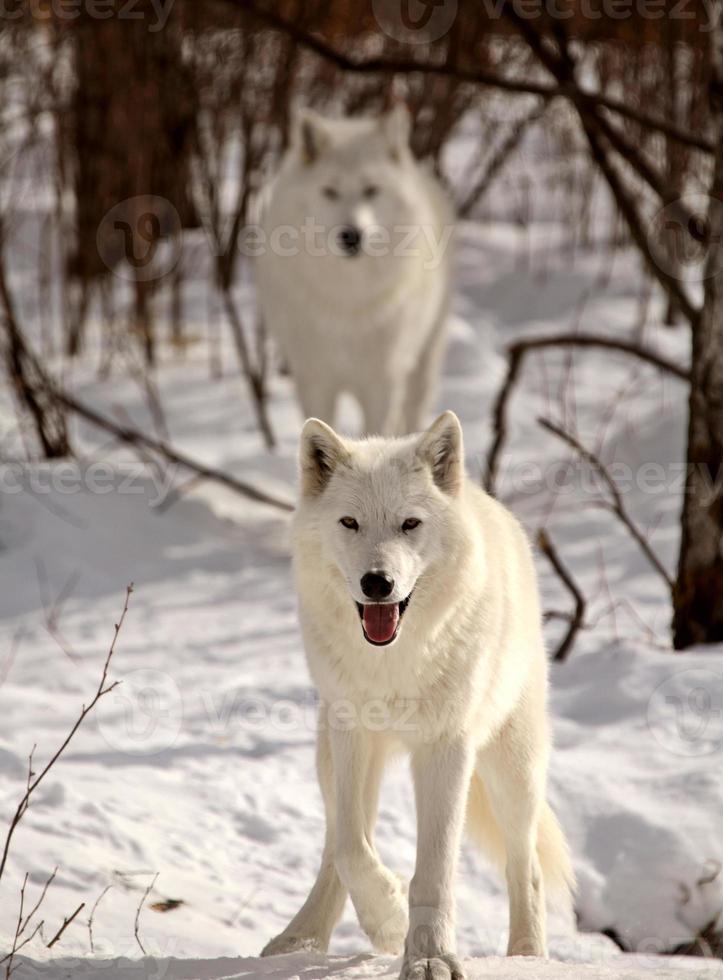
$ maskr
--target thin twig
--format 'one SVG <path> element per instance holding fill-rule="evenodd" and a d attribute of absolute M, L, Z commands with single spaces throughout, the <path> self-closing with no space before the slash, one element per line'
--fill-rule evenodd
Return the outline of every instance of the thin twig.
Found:
<path fill-rule="evenodd" d="M 625 508 L 622 495 L 615 481 L 598 456 L 583 446 L 577 438 L 548 419 L 538 417 L 538 423 L 548 431 L 555 435 L 576 451 L 584 461 L 588 463 L 599 473 L 608 489 L 612 500 L 602 503 L 616 515 L 632 536 L 649 562 L 664 580 L 669 590 L 673 588 L 673 580 L 643 534 L 635 524 Z"/>
<path fill-rule="evenodd" d="M 67 928 L 75 919 L 85 906 L 83 901 L 78 907 L 70 916 L 64 919 L 63 923 L 58 931 L 51 941 L 47 945 L 48 949 L 52 948 L 60 939 Z"/>
<path fill-rule="evenodd" d="M 485 162 L 484 166 L 469 190 L 457 206 L 458 217 L 467 217 L 489 189 L 494 180 L 507 164 L 511 156 L 517 151 L 529 129 L 543 117 L 549 106 L 547 100 L 535 105 L 533 109 L 522 118 L 514 123 L 509 133 L 499 146 Z M 467 181 L 467 187 L 471 183 L 471 179 Z"/>
<path fill-rule="evenodd" d="M 276 439 L 268 416 L 264 374 L 261 364 L 257 368 L 252 362 L 241 317 L 229 287 L 221 289 L 225 310 L 231 327 L 232 333 L 244 376 L 247 382 L 258 424 L 267 448 L 270 450 L 276 447 Z"/>
<path fill-rule="evenodd" d="M 9 980 L 14 971 L 13 966 L 14 959 L 18 952 L 30 943 L 42 929 L 45 920 L 40 921 L 21 943 L 19 941 L 35 914 L 44 900 L 47 890 L 57 871 L 57 867 L 45 884 L 38 901 L 31 911 L 23 918 L 25 899 L 25 892 L 30 874 L 26 873 L 21 887 L 18 920 L 10 952 L 0 959 L 0 965 L 6 962 L 5 979 Z"/>
<path fill-rule="evenodd" d="M 23 918 L 25 895 L 29 874 L 26 871 L 20 891 L 20 899 L 18 915 L 11 951 L 6 958 L 8 962 L 6 969 L 6 980 L 11 976 L 13 960 L 18 948 L 18 941 L 21 933 L 21 929 Z"/>
<path fill-rule="evenodd" d="M 146 951 L 140 939 L 139 933 L 140 919 L 140 915 L 144 904 L 151 892 L 160 874 L 156 873 L 143 895 L 137 909 L 135 918 L 134 931 L 135 938 L 137 943 L 144 955 L 146 955 Z"/>
<path fill-rule="evenodd" d="M 93 926 L 95 913 L 101 901 L 112 888 L 113 884 L 108 884 L 96 900 L 91 910 L 88 921 L 89 940 L 91 953 L 95 952 L 93 933 Z"/>
<path fill-rule="evenodd" d="M 115 624 L 113 638 L 104 665 L 101 680 L 93 697 L 87 706 L 83 705 L 79 716 L 69 733 L 41 772 L 33 780 L 32 763 L 32 751 L 30 755 L 29 771 L 26 790 L 15 811 L 6 836 L 0 863 L 0 880 L 4 872 L 13 835 L 29 805 L 31 796 L 65 750 L 87 716 L 101 699 L 116 687 L 119 682 L 116 681 L 106 686 L 108 672 L 118 636 L 123 624 L 128 609 L 129 599 L 133 591 L 133 583 L 127 586 L 123 610 L 119 622 Z"/>
<path fill-rule="evenodd" d="M 13 962 L 16 955 L 35 938 L 42 929 L 45 920 L 41 920 L 35 927 L 32 932 L 21 942 L 13 946 L 10 952 L 0 960 L 0 964 L 7 962 L 5 976 L 6 980 L 10 978 L 14 972 L 13 967 Z"/>
<path fill-rule="evenodd" d="M 538 547 L 546 557 L 562 582 L 573 598 L 575 603 L 575 608 L 573 614 L 564 614 L 559 618 L 564 618 L 568 623 L 568 628 L 552 658 L 556 662 L 563 662 L 567 659 L 577 634 L 584 624 L 586 608 L 586 600 L 566 567 L 560 558 L 548 534 L 544 529 L 540 529 L 537 538 Z"/>
<path fill-rule="evenodd" d="M 46 896 L 48 890 L 57 875 L 58 869 L 56 865 L 52 873 L 46 881 L 42 890 L 39 898 L 32 910 L 28 914 L 25 919 L 20 930 L 20 934 L 22 934 L 42 904 Z"/>

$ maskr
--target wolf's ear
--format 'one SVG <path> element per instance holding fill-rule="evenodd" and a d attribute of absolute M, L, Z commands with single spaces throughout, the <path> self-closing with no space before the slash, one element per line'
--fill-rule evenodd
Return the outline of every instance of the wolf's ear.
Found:
<path fill-rule="evenodd" d="M 309 165 L 316 161 L 328 146 L 330 141 L 329 132 L 323 117 L 311 109 L 305 108 L 297 111 L 295 115 L 293 141 L 297 147 L 301 159 L 304 164 Z"/>
<path fill-rule="evenodd" d="M 381 123 L 382 131 L 393 159 L 398 161 L 408 149 L 411 129 L 411 119 L 408 108 L 400 102 L 394 105 L 391 110 L 381 117 Z"/>
<path fill-rule="evenodd" d="M 464 476 L 464 453 L 462 429 L 458 417 L 451 411 L 445 411 L 422 436 L 417 448 L 417 455 L 431 468 L 434 481 L 441 490 L 452 495 L 457 494 L 461 488 Z"/>
<path fill-rule="evenodd" d="M 349 461 L 349 453 L 345 445 L 330 426 L 318 419 L 312 418 L 306 421 L 302 430 L 300 442 L 300 460 L 301 488 L 303 496 L 315 496 L 321 493 L 327 484 L 337 466 Z"/>

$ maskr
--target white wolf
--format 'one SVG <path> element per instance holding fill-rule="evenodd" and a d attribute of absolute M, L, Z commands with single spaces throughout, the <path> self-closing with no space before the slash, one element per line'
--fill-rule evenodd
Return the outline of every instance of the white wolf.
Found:
<path fill-rule="evenodd" d="M 446 411 L 424 434 L 395 439 L 344 440 L 320 420 L 307 420 L 301 436 L 301 500 L 295 517 L 294 553 L 301 622 L 310 669 L 322 699 L 317 751 L 318 775 L 326 809 L 326 837 L 319 875 L 306 902 L 285 931 L 266 946 L 265 955 L 305 948 L 325 950 L 349 893 L 360 923 L 376 948 L 390 953 L 405 947 L 401 977 L 407 980 L 461 980 L 465 974 L 455 955 L 453 880 L 466 809 L 469 829 L 506 868 L 510 915 L 509 954 L 546 955 L 545 887 L 568 894 L 574 881 L 563 833 L 545 798 L 549 742 L 546 706 L 547 670 L 535 573 L 527 538 L 511 514 L 464 475 L 462 432 L 456 415 Z M 402 884 L 380 861 L 372 841 L 379 785 L 387 755 L 399 746 L 411 753 L 418 821 L 417 861 L 406 904 Z"/>
<path fill-rule="evenodd" d="M 430 404 L 443 353 L 445 324 L 448 302 L 453 222 L 450 207 L 437 181 L 415 161 L 409 148 L 409 116 L 401 105 L 382 118 L 326 119 L 306 109 L 298 116 L 290 147 L 268 192 L 261 220 L 265 246 L 257 259 L 257 282 L 260 305 L 269 331 L 277 340 L 293 376 L 302 412 L 333 423 L 335 404 L 340 392 L 352 393 L 362 408 L 366 433 L 401 434 L 419 429 Z"/>

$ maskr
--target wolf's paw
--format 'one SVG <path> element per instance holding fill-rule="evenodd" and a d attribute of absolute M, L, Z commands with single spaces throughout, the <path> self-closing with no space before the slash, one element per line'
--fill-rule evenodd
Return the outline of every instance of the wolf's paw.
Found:
<path fill-rule="evenodd" d="M 301 951 L 306 952 L 325 952 L 326 948 L 322 941 L 317 937 L 313 936 L 300 936 L 288 935 L 283 933 L 272 939 L 264 948 L 261 953 L 262 957 L 272 956 Z"/>
<path fill-rule="evenodd" d="M 359 922 L 377 952 L 392 955 L 399 955 L 403 950 L 408 928 L 408 910 L 405 883 L 395 875 L 390 874 L 383 893 L 377 893 L 372 901 L 371 897 L 357 907 Z"/>
<path fill-rule="evenodd" d="M 452 954 L 441 954 L 432 958 L 417 958 L 404 961 L 399 980 L 466 980 L 466 975 L 456 956 Z"/>

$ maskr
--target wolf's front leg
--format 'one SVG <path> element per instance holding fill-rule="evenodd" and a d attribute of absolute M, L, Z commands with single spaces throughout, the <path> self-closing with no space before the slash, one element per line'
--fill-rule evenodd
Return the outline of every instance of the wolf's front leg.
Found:
<path fill-rule="evenodd" d="M 318 779 L 325 807 L 326 821 L 326 834 L 320 869 L 313 887 L 303 906 L 280 935 L 271 940 L 262 951 L 262 956 L 276 955 L 301 950 L 326 951 L 334 927 L 342 914 L 348 892 L 340 880 L 335 865 L 335 837 L 336 815 L 335 791 L 331 750 L 324 707 L 320 711 L 316 758 Z"/>
<path fill-rule="evenodd" d="M 341 881 L 351 896 L 360 924 L 378 951 L 395 954 L 401 951 L 407 928 L 407 913 L 404 892 L 399 878 L 382 865 L 373 844 L 372 823 L 366 818 L 371 804 L 376 810 L 376 796 L 386 753 L 377 738 L 360 726 L 350 731 L 330 731 L 336 791 L 336 868 Z"/>
<path fill-rule="evenodd" d="M 409 928 L 400 980 L 464 980 L 464 972 L 456 957 L 455 926 L 454 878 L 474 757 L 473 747 L 464 740 L 439 742 L 423 746 L 414 752 L 412 762 L 417 810 L 418 837 L 416 866 L 409 893 Z"/>

